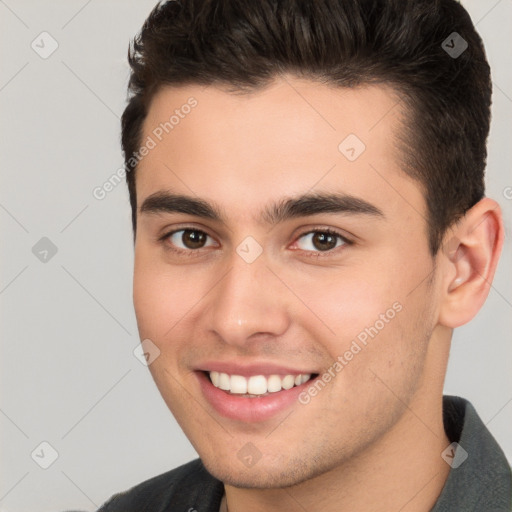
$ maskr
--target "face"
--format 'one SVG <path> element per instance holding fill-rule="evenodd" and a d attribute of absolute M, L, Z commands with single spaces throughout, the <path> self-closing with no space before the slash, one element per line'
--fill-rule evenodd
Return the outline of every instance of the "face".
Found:
<path fill-rule="evenodd" d="M 395 140 L 401 116 L 392 90 L 376 86 L 354 89 L 337 89 L 290 77 L 252 94 L 232 94 L 215 87 L 188 86 L 162 89 L 154 98 L 144 125 L 142 139 L 150 148 L 139 163 L 136 178 L 138 206 L 135 250 L 134 301 L 140 336 L 157 356 L 149 367 L 161 395 L 211 473 L 228 484 L 246 487 L 279 487 L 301 482 L 341 466 L 382 440 L 400 422 L 405 404 L 413 404 L 423 393 L 428 344 L 435 326 L 435 297 L 430 278 L 434 263 L 428 249 L 425 201 L 420 186 L 400 171 Z"/>

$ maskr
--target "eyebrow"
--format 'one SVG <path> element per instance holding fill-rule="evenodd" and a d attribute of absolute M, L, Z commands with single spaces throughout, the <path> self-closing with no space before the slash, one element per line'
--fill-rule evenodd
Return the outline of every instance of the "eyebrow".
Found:
<path fill-rule="evenodd" d="M 321 214 L 351 214 L 385 218 L 384 212 L 376 206 L 360 198 L 351 195 L 340 193 L 309 193 L 299 196 L 281 200 L 266 206 L 260 214 L 260 222 L 273 225 L 295 218 L 311 216 Z M 147 197 L 140 207 L 140 214 L 177 213 L 187 214 L 223 223 L 227 222 L 219 206 L 199 198 L 163 191 L 159 191 Z"/>

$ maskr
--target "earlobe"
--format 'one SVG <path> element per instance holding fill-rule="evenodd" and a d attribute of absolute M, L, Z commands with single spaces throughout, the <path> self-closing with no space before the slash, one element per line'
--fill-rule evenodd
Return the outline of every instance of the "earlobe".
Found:
<path fill-rule="evenodd" d="M 458 327 L 468 322 L 475 316 L 486 300 L 495 272 L 503 244 L 504 230 L 501 209 L 497 202 L 488 198 L 484 198 L 470 209 L 465 215 L 452 229 L 446 237 L 448 241 L 444 245 L 445 250 L 440 253 L 444 270 L 443 295 L 439 316 L 439 323 L 450 328 Z"/>

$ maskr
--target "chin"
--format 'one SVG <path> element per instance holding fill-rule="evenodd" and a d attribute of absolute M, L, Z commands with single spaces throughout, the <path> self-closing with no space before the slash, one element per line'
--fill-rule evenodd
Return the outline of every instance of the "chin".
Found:
<path fill-rule="evenodd" d="M 203 460 L 205 467 L 213 476 L 227 485 L 238 488 L 251 489 L 276 489 L 290 487 L 297 485 L 314 477 L 328 470 L 327 468 L 323 469 L 305 466 L 303 461 L 291 461 L 284 467 L 273 464 L 265 464 L 262 459 L 252 467 L 245 467 L 241 464 L 236 466 Z"/>

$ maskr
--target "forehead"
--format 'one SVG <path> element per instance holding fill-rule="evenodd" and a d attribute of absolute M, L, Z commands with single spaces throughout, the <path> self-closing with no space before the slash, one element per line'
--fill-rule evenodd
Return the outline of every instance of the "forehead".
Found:
<path fill-rule="evenodd" d="M 229 92 L 218 87 L 193 85 L 178 87 L 164 87 L 154 97 L 143 125 L 142 143 L 150 141 L 151 149 L 138 165 L 137 180 L 138 206 L 149 195 L 160 190 L 167 190 L 208 199 L 218 204 L 237 207 L 238 213 L 261 206 L 263 198 L 272 199 L 314 191 L 339 191 L 380 203 L 390 199 L 397 201 L 397 193 L 404 193 L 413 201 L 422 201 L 419 185 L 401 171 L 395 137 L 402 126 L 403 114 L 399 99 L 391 88 L 383 86 L 369 86 L 357 88 L 336 88 L 287 76 L 260 90 L 244 94 Z"/>

